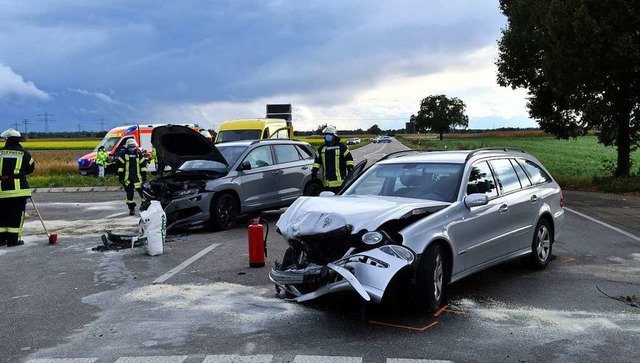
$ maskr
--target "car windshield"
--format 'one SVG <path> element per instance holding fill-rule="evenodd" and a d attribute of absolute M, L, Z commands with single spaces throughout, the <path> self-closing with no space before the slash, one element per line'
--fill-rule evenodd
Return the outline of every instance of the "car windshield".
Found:
<path fill-rule="evenodd" d="M 95 148 L 94 151 L 98 152 L 96 151 L 100 148 L 98 147 L 104 146 L 104 148 L 106 152 L 110 152 L 115 146 L 120 138 L 119 136 L 116 137 L 106 137 L 103 139 L 101 141 Z"/>
<path fill-rule="evenodd" d="M 216 147 L 224 157 L 230 166 L 233 165 L 244 152 L 248 147 L 246 146 L 236 146 L 220 145 L 216 145 Z"/>
<path fill-rule="evenodd" d="M 261 130 L 228 130 L 226 131 L 220 131 L 217 137 L 216 142 L 224 142 L 235 141 L 261 139 Z"/>
<path fill-rule="evenodd" d="M 462 168 L 462 164 L 435 163 L 407 163 L 403 164 L 384 164 L 374 165 L 360 177 L 342 195 L 373 195 L 434 200 L 452 202 L 456 200 Z"/>
<path fill-rule="evenodd" d="M 187 171 L 202 170 L 207 170 L 219 172 L 226 172 L 228 167 L 224 164 L 216 161 L 206 160 L 190 160 L 183 163 L 177 170 L 183 172 Z"/>

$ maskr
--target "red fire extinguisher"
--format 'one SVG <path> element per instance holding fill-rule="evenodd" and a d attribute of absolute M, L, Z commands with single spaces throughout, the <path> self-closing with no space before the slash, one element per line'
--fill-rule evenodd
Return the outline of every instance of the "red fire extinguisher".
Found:
<path fill-rule="evenodd" d="M 268 222 L 261 218 L 252 218 L 248 229 L 248 237 L 249 259 L 249 267 L 265 267 L 265 258 L 267 255 L 267 244 L 266 244 L 269 228 Z M 266 233 L 263 238 L 264 229 L 262 225 L 266 226 Z"/>

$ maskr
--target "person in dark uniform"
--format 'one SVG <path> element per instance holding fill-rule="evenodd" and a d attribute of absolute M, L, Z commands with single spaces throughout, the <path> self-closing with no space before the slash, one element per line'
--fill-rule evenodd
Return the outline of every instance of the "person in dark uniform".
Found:
<path fill-rule="evenodd" d="M 21 134 L 16 130 L 10 128 L 0 134 L 0 137 L 6 139 L 4 147 L 0 149 L 0 169 L 1 173 L 0 188 L 0 245 L 6 245 L 10 247 L 25 244 L 21 237 L 27 199 L 31 196 L 30 188 L 25 175 L 32 174 L 35 168 L 35 163 L 30 153 L 24 149 L 20 143 L 22 140 Z"/>
<path fill-rule="evenodd" d="M 146 164 L 146 160 L 138 148 L 136 141 L 131 138 L 126 141 L 126 148 L 122 151 L 117 160 L 118 166 L 117 171 L 120 183 L 123 185 L 126 193 L 126 198 L 125 202 L 129 209 L 129 215 L 134 215 L 136 204 L 134 200 L 134 190 L 137 191 L 141 198 L 141 209 L 147 204 L 142 189 L 142 184 L 146 181 L 147 175 Z"/>
<path fill-rule="evenodd" d="M 321 167 L 323 171 L 323 189 L 326 191 L 331 191 L 337 194 L 340 190 L 346 178 L 353 168 L 354 164 L 353 158 L 347 146 L 341 143 L 334 126 L 328 126 L 323 129 L 324 139 L 325 143 L 319 147 L 312 169 L 312 178 L 317 180 L 317 172 Z"/>

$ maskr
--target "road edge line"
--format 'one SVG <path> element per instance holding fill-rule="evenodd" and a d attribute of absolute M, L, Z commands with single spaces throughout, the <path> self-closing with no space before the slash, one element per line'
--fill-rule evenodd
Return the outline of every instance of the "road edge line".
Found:
<path fill-rule="evenodd" d="M 566 210 L 577 215 L 602 225 L 613 230 L 633 239 L 637 241 L 640 241 L 640 237 L 616 227 L 613 226 L 594 218 L 566 207 L 564 207 L 564 210 Z"/>

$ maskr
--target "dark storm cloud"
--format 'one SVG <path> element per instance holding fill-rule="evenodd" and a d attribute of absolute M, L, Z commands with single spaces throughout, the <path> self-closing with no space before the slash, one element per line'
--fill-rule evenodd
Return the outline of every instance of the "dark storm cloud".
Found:
<path fill-rule="evenodd" d="M 461 55 L 494 43 L 503 21 L 497 8 L 497 1 L 248 1 L 47 1 L 41 0 L 22 2 L 0 0 L 0 63 L 44 92 L 57 95 L 50 100 L 30 99 L 31 107 L 48 108 L 83 117 L 81 110 L 111 111 L 121 115 L 144 114 L 144 108 L 156 102 L 193 103 L 253 99 L 281 94 L 322 95 L 318 102 L 326 105 L 347 102 L 354 93 L 397 75 L 422 75 L 432 73 L 459 61 Z M 7 107 L 0 93 L 0 113 L 17 112 L 19 107 Z M 105 102 L 97 94 L 105 95 L 116 102 Z"/>

